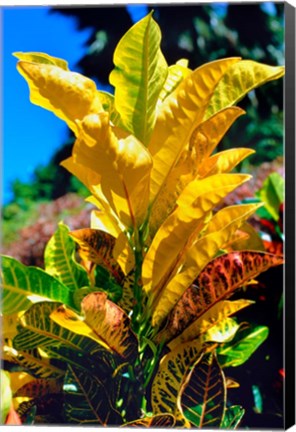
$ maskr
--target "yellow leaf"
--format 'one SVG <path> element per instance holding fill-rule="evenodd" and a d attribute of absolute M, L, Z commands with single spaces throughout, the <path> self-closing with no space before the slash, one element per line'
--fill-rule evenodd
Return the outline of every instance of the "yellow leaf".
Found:
<path fill-rule="evenodd" d="M 13 55 L 20 60 L 24 61 L 31 62 L 38 64 L 39 63 L 44 64 L 48 64 L 57 66 L 64 70 L 69 70 L 68 67 L 68 62 L 60 58 L 54 57 L 49 55 L 45 53 L 37 52 L 17 52 L 13 53 Z"/>
<path fill-rule="evenodd" d="M 121 232 L 116 239 L 113 251 L 113 256 L 114 258 L 120 266 L 125 275 L 129 274 L 131 271 L 135 266 L 135 260 L 133 252 L 130 246 L 127 238 L 125 234 L 126 233 Z"/>
<path fill-rule="evenodd" d="M 201 123 L 192 133 L 190 139 L 190 147 L 194 147 L 196 151 L 196 163 L 198 167 L 202 167 L 203 161 L 210 156 L 226 133 L 237 118 L 246 113 L 245 111 L 237 107 L 229 107 L 220 111 Z"/>
<path fill-rule="evenodd" d="M 246 236 L 244 238 L 235 236 L 234 240 L 226 246 L 228 251 L 239 250 L 244 251 L 242 250 L 265 251 L 265 248 L 262 240 L 260 236 L 254 227 L 248 222 L 244 222 L 240 228 L 240 232 Z"/>
<path fill-rule="evenodd" d="M 206 160 L 204 162 L 199 168 L 199 175 L 202 177 L 213 175 L 221 173 L 225 173 L 229 172 L 244 159 L 254 153 L 256 152 L 251 149 L 241 148 L 235 148 L 231 149 L 217 153 Z"/>
<path fill-rule="evenodd" d="M 102 106 L 97 93 L 95 82 L 88 78 L 80 74 L 66 70 L 53 64 L 37 63 L 25 61 L 21 61 L 16 65 L 19 72 L 26 80 L 30 89 L 30 98 L 31 102 L 53 112 L 58 117 L 65 121 L 73 132 L 77 135 L 77 128 L 76 121 L 81 120 L 89 113 L 99 112 L 103 110 Z"/>
<path fill-rule="evenodd" d="M 223 75 L 230 66 L 240 60 L 239 58 L 230 58 L 209 63 L 200 67 L 187 76 L 176 89 L 176 90 L 167 97 L 161 106 L 156 122 L 149 146 L 149 150 L 153 158 L 153 166 L 151 174 L 151 193 L 150 198 L 153 203 L 155 199 L 166 179 L 178 160 L 182 151 L 188 142 L 193 131 L 202 120 L 207 106 L 217 84 Z"/>
<path fill-rule="evenodd" d="M 156 234 L 148 251 L 144 259 L 142 270 L 143 287 L 147 294 L 149 293 L 154 294 L 156 290 L 158 296 L 161 288 L 176 266 L 176 259 L 178 259 L 177 264 L 179 265 L 180 258 L 179 254 L 184 254 L 185 250 L 194 240 L 203 227 L 205 219 L 211 210 L 231 191 L 250 178 L 248 175 L 230 174 L 221 174 L 205 179 L 192 181 L 184 190 L 177 201 L 178 207 L 164 222 Z"/>
<path fill-rule="evenodd" d="M 80 316 L 71 310 L 62 305 L 53 312 L 51 313 L 50 318 L 54 322 L 64 328 L 76 334 L 87 337 L 93 340 L 107 350 L 111 352 L 112 351 L 110 347 L 100 336 L 96 331 L 85 322 L 84 318 Z"/>
<path fill-rule="evenodd" d="M 212 233 L 220 230 L 229 225 L 235 221 L 236 223 L 236 229 L 239 229 L 241 226 L 249 216 L 257 211 L 262 206 L 262 202 L 258 204 L 243 204 L 231 206 L 226 207 L 218 211 L 212 218 L 209 222 L 204 233 L 204 235 Z"/>
<path fill-rule="evenodd" d="M 255 88 L 264 84 L 269 81 L 277 79 L 284 75 L 284 67 L 280 66 L 271 66 L 249 60 L 242 60 L 241 62 L 231 65 L 222 78 L 216 88 L 205 114 L 205 119 L 209 118 L 215 113 L 226 107 L 234 105 L 238 102 L 250 91 Z"/>
<path fill-rule="evenodd" d="M 185 78 L 193 71 L 188 68 L 188 60 L 180 59 L 176 64 L 169 66 L 167 78 L 159 95 L 157 105 L 158 109 L 166 98 L 168 96 L 173 92 L 182 81 Z"/>
<path fill-rule="evenodd" d="M 141 225 L 146 215 L 149 199 L 149 194 L 150 172 L 152 164 L 151 156 L 145 147 L 134 137 L 130 135 L 126 138 L 117 138 L 115 131 L 109 124 L 109 117 L 108 113 L 99 113 L 101 114 L 87 116 L 79 125 L 80 132 L 73 149 L 73 162 L 81 165 L 93 171 L 101 180 L 101 190 L 112 209 L 123 224 L 128 227 L 136 227 Z"/>
<path fill-rule="evenodd" d="M 201 171 L 203 170 L 204 160 L 207 159 L 220 141 L 231 125 L 244 111 L 236 107 L 232 107 L 224 110 L 218 113 L 198 126 L 191 135 L 190 142 L 182 152 L 177 162 L 170 172 L 162 186 L 152 206 L 151 211 L 149 225 L 151 238 L 153 237 L 161 224 L 174 207 L 177 199 L 186 186 L 193 180 L 202 176 Z"/>
<path fill-rule="evenodd" d="M 245 220 L 258 208 L 258 205 L 251 204 L 231 207 L 220 210 L 210 221 L 203 235 L 186 253 L 184 258 L 185 262 L 183 267 L 179 273 L 172 277 L 168 284 L 156 293 L 151 307 L 153 312 L 152 317 L 152 322 L 153 326 L 159 325 L 172 309 L 184 293 L 187 288 L 191 285 L 205 266 L 214 258 L 216 254 L 232 237 Z"/>
<path fill-rule="evenodd" d="M 242 299 L 244 300 L 230 301 L 222 301 L 215 304 L 207 311 L 189 325 L 181 334 L 171 341 L 168 345 L 171 350 L 175 349 L 179 344 L 193 340 L 198 338 L 202 341 L 212 341 L 221 342 L 221 333 L 218 324 L 225 321 L 224 320 L 238 311 L 254 303 L 253 301 Z M 234 326 L 230 326 L 230 331 L 234 330 Z M 226 334 L 225 338 L 229 336 L 229 332 Z M 216 339 L 220 337 L 220 340 Z"/>
<path fill-rule="evenodd" d="M 27 373 L 23 372 L 14 372 L 10 373 L 10 385 L 13 395 L 17 392 L 17 390 L 24 386 L 26 384 L 34 380 L 35 378 Z"/>
<path fill-rule="evenodd" d="M 152 408 L 154 414 L 170 413 L 176 416 L 177 419 L 182 419 L 183 417 L 177 406 L 177 398 L 184 378 L 192 365 L 202 354 L 202 344 L 198 341 L 193 341 L 193 342 L 181 344 L 175 349 L 164 356 L 161 361 L 158 369 L 152 384 L 151 398 Z"/>

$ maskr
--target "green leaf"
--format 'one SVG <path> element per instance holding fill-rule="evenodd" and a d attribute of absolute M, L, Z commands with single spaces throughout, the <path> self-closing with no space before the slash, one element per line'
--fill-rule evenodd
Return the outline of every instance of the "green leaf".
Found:
<path fill-rule="evenodd" d="M 110 76 L 110 83 L 115 86 L 115 108 L 119 112 L 121 119 L 126 129 L 137 137 L 143 144 L 147 145 L 155 123 L 156 115 L 156 104 L 167 75 L 167 65 L 160 48 L 161 34 L 158 26 L 152 17 L 151 13 L 137 23 L 125 34 L 116 47 L 114 54 L 114 61 L 115 67 Z"/>
<path fill-rule="evenodd" d="M 273 219 L 277 221 L 279 218 L 279 211 L 280 205 L 284 200 L 284 181 L 283 177 L 279 174 L 275 172 L 270 174 L 265 180 L 261 189 L 256 192 L 256 196 L 264 203 L 265 207 L 270 215 L 271 215 Z"/>
<path fill-rule="evenodd" d="M 204 354 L 202 358 L 198 359 L 190 372 L 186 377 L 182 386 L 179 397 L 180 401 L 180 405 L 184 416 L 194 427 L 201 428 L 212 428 L 219 427 L 224 415 L 226 400 L 226 388 L 224 374 L 217 361 L 216 357 L 212 354 Z"/>
<path fill-rule="evenodd" d="M 62 223 L 59 223 L 58 229 L 47 244 L 44 257 L 45 261 L 45 268 L 47 273 L 57 278 L 71 290 L 73 291 L 84 286 L 88 286 L 90 284 L 86 270 L 75 261 L 75 250 L 76 248 L 74 240 L 69 235 L 69 228 Z"/>
<path fill-rule="evenodd" d="M 112 386 L 112 379 L 110 375 L 108 383 L 96 375 L 88 373 L 70 365 L 64 381 L 65 407 L 65 413 L 67 421 L 71 423 L 76 423 L 89 425 L 94 424 L 99 424 L 103 426 L 110 425 L 117 425 L 122 423 L 122 419 L 118 412 L 113 407 L 112 401 L 110 399 L 110 386 Z M 109 377 L 105 376 L 105 380 Z"/>
<path fill-rule="evenodd" d="M 41 269 L 36 267 L 27 267 L 13 258 L 6 256 L 2 256 L 2 268 L 0 285 L 3 290 L 3 295 L 2 312 L 5 314 L 12 314 L 27 309 L 32 304 L 28 297 L 29 296 L 37 295 L 54 301 L 59 301 L 74 308 L 71 291 L 69 288 L 52 276 L 48 274 Z"/>
<path fill-rule="evenodd" d="M 168 69 L 168 74 L 166 80 L 160 93 L 158 101 L 159 106 L 165 100 L 167 96 L 173 92 L 186 76 L 188 76 L 192 71 L 188 67 L 188 61 L 184 59 L 181 59 L 175 63 L 177 64 L 170 65 Z"/>
<path fill-rule="evenodd" d="M 1 369 L 1 423 L 4 424 L 7 416 L 10 410 L 12 403 L 12 392 L 11 392 L 9 375 L 8 373 Z"/>
<path fill-rule="evenodd" d="M 252 385 L 252 391 L 254 399 L 254 405 L 255 403 L 254 411 L 257 413 L 262 413 L 263 409 L 263 401 L 259 386 L 255 385 Z"/>
<path fill-rule="evenodd" d="M 270 66 L 249 60 L 243 60 L 229 67 L 217 86 L 206 112 L 204 119 L 206 119 L 226 107 L 234 105 L 238 102 L 251 90 L 264 84 L 269 81 L 277 79 L 284 75 L 284 67 L 280 66 Z"/>
<path fill-rule="evenodd" d="M 75 333 L 75 320 L 72 325 L 74 331 L 64 328 L 53 321 L 50 317 L 61 305 L 60 303 L 49 302 L 35 303 L 20 319 L 21 325 L 18 335 L 13 340 L 13 347 L 19 351 L 37 348 L 44 350 L 47 348 L 58 347 L 67 348 L 71 354 L 68 356 L 67 361 L 76 363 L 79 358 L 83 361 L 83 356 L 88 356 L 100 352 L 108 353 L 104 347 L 96 340 L 95 335 L 91 338 L 91 331 L 88 336 Z M 69 310 L 69 313 L 75 314 Z"/>
<path fill-rule="evenodd" d="M 62 368 L 54 365 L 51 359 L 41 354 L 38 350 L 39 349 L 18 351 L 4 346 L 5 358 L 7 361 L 12 362 L 31 375 L 37 378 L 52 378 L 50 379 L 60 378 L 64 376 L 65 372 Z"/>
<path fill-rule="evenodd" d="M 237 335 L 235 336 L 234 340 L 229 343 L 225 344 L 217 349 L 218 356 L 220 364 L 224 367 L 236 367 L 241 365 L 246 362 L 249 358 L 257 349 L 267 338 L 269 333 L 268 327 L 264 326 L 257 326 L 250 329 L 238 331 Z"/>
<path fill-rule="evenodd" d="M 245 411 L 242 407 L 238 405 L 233 405 L 235 406 L 231 406 L 225 410 L 225 414 L 222 423 L 220 427 L 222 429 L 236 429 L 245 413 Z"/>

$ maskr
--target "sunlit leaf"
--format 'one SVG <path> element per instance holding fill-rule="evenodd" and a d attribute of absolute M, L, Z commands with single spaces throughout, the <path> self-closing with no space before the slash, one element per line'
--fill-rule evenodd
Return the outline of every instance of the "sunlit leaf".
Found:
<path fill-rule="evenodd" d="M 10 387 L 10 382 L 9 375 L 8 373 L 1 369 L 1 424 L 4 424 L 7 416 L 10 410 L 12 403 L 12 393 Z"/>
<path fill-rule="evenodd" d="M 144 289 L 148 293 L 157 291 L 158 286 L 166 274 L 170 274 L 177 258 L 180 253 L 184 254 L 186 247 L 188 247 L 188 241 L 193 241 L 204 226 L 204 222 L 206 217 L 210 212 L 228 193 L 250 178 L 249 176 L 236 174 L 221 174 L 202 180 L 197 180 L 192 182 L 184 189 L 177 202 L 178 206 L 174 212 L 165 220 L 156 234 L 148 251 L 145 257 L 142 270 L 142 274 Z"/>
<path fill-rule="evenodd" d="M 224 209 L 217 213 L 209 222 L 206 229 L 203 234 L 185 254 L 185 261 L 182 268 L 158 294 L 153 304 L 153 317 L 152 321 L 153 325 L 159 324 L 169 313 L 177 303 L 188 287 L 190 287 L 199 274 L 204 268 L 229 241 L 243 222 L 257 207 L 253 205 L 244 207 L 240 206 Z M 185 329 L 187 324 L 186 317 L 182 317 Z M 174 331 L 174 326 L 172 325 L 170 330 Z M 210 297 L 207 293 L 208 302 Z"/>
<path fill-rule="evenodd" d="M 109 234 L 99 230 L 88 228 L 83 228 L 69 233 L 72 238 L 77 242 L 80 248 L 80 254 L 83 259 L 90 261 L 103 267 L 119 282 L 123 279 L 124 275 L 119 265 L 113 256 L 113 251 L 117 240 Z"/>
<path fill-rule="evenodd" d="M 14 348 L 21 351 L 30 349 L 39 348 L 45 349 L 46 347 L 50 348 L 56 346 L 68 348 L 72 353 L 73 360 L 75 363 L 74 352 L 76 352 L 77 356 L 84 354 L 88 355 L 98 351 L 107 350 L 103 346 L 103 342 L 97 341 L 96 335 L 89 332 L 88 336 L 75 333 L 75 327 L 76 323 L 73 319 L 72 324 L 73 331 L 67 329 L 59 325 L 50 318 L 52 314 L 61 307 L 60 303 L 50 302 L 37 303 L 30 307 L 21 318 L 21 327 L 18 335 L 14 338 L 13 343 Z M 70 316 L 76 317 L 76 314 L 70 310 L 68 310 Z M 67 359 L 70 363 L 71 358 Z"/>
<path fill-rule="evenodd" d="M 192 72 L 192 70 L 188 68 L 188 61 L 184 59 L 181 59 L 175 63 L 177 64 L 170 65 L 168 69 L 168 74 L 165 82 L 159 96 L 157 104 L 160 106 L 167 96 L 171 94 L 177 87 L 182 81 L 182 80 Z"/>
<path fill-rule="evenodd" d="M 245 330 L 243 329 L 237 333 L 234 340 L 218 348 L 218 356 L 220 364 L 224 367 L 234 367 L 242 365 L 257 349 L 266 339 L 268 337 L 269 331 L 268 327 L 264 326 L 258 326 L 253 328 Z"/>
<path fill-rule="evenodd" d="M 221 173 L 225 173 L 229 172 L 244 159 L 249 156 L 255 152 L 253 149 L 241 148 L 234 148 L 217 153 L 209 158 L 204 163 L 199 169 L 199 175 L 202 177 L 208 176 Z"/>
<path fill-rule="evenodd" d="M 219 80 L 230 66 L 240 60 L 237 58 L 232 58 L 215 61 L 204 65 L 194 71 L 186 77 L 176 89 L 176 90 L 167 97 L 161 106 L 149 146 L 149 150 L 153 158 L 153 165 L 151 176 L 150 201 L 154 201 L 162 186 L 166 181 L 168 176 L 178 160 L 184 148 L 188 142 L 193 131 L 202 120 L 208 103 Z"/>
<path fill-rule="evenodd" d="M 25 310 L 32 304 L 27 296 L 36 295 L 55 301 L 59 301 L 74 307 L 71 295 L 71 289 L 41 269 L 36 267 L 27 267 L 13 258 L 6 256 L 2 256 L 2 265 L 0 286 L 3 290 L 2 307 L 2 312 L 5 314 L 11 314 Z"/>
<path fill-rule="evenodd" d="M 30 89 L 30 98 L 31 102 L 53 112 L 57 116 L 66 122 L 72 131 L 77 135 L 77 129 L 76 120 L 81 120 L 88 114 L 102 111 L 102 106 L 97 93 L 95 82 L 88 78 L 78 73 L 69 71 L 59 65 L 46 63 L 36 63 L 32 61 L 26 61 L 20 60 L 16 66 L 20 74 L 24 77 L 28 84 Z"/>
<path fill-rule="evenodd" d="M 220 426 L 221 429 L 236 429 L 245 413 L 245 409 L 238 405 L 237 405 L 232 406 L 228 407 L 230 408 L 226 408 L 224 417 L 221 425 Z"/>
<path fill-rule="evenodd" d="M 115 88 L 115 106 L 126 129 L 132 133 L 143 143 L 147 145 L 155 123 L 156 113 L 155 109 L 159 94 L 166 79 L 167 73 L 167 65 L 160 48 L 161 34 L 158 26 L 152 17 L 152 12 L 135 24 L 123 37 L 118 44 L 115 50 L 113 60 L 116 68 L 110 73 L 110 82 Z"/>
<path fill-rule="evenodd" d="M 13 55 L 20 60 L 25 61 L 32 62 L 38 64 L 45 64 L 54 65 L 59 67 L 67 71 L 68 70 L 68 62 L 62 59 L 55 57 L 49 55 L 45 53 L 35 52 L 17 52 L 13 53 Z"/>
<path fill-rule="evenodd" d="M 241 100 L 248 92 L 257 87 L 264 84 L 269 81 L 277 79 L 284 75 L 284 67 L 280 66 L 270 66 L 250 60 L 244 60 L 232 65 L 223 76 L 215 90 L 205 114 L 205 119 L 224 108 L 235 104 Z"/>
<path fill-rule="evenodd" d="M 197 360 L 190 372 L 186 377 L 182 385 L 179 396 L 181 409 L 184 416 L 194 427 L 201 428 L 208 428 L 219 427 L 223 418 L 226 405 L 226 390 L 224 374 L 217 361 L 216 357 L 212 354 L 204 354 L 203 357 Z"/>
<path fill-rule="evenodd" d="M 135 227 L 142 224 L 147 212 L 149 196 L 150 174 L 152 163 L 151 156 L 145 147 L 134 136 L 130 135 L 126 138 L 118 137 L 114 128 L 110 125 L 108 112 L 100 112 L 102 113 L 86 116 L 79 124 L 79 135 L 74 145 L 73 152 L 73 162 L 79 165 L 79 170 L 82 170 L 81 165 L 95 175 L 96 179 L 96 186 L 100 184 L 102 193 L 114 212 L 122 223 L 128 227 Z M 85 176 L 81 173 L 81 177 Z M 71 171 L 74 171 L 72 166 Z"/>
<path fill-rule="evenodd" d="M 150 233 L 153 237 L 156 231 L 175 206 L 177 199 L 187 185 L 196 178 L 200 178 L 204 162 L 212 152 L 220 141 L 231 125 L 244 111 L 236 107 L 232 107 L 224 110 L 218 113 L 198 126 L 191 135 L 190 142 L 181 153 L 180 157 L 168 175 L 157 196 L 152 207 L 149 224 L 150 228 Z"/>
<path fill-rule="evenodd" d="M 64 384 L 64 402 L 66 419 L 70 423 L 76 423 L 86 425 L 98 424 L 103 426 L 121 424 L 122 420 L 119 414 L 113 407 L 110 398 L 110 385 L 112 385 L 112 379 L 105 383 L 100 377 L 69 365 Z"/>
<path fill-rule="evenodd" d="M 69 235 L 69 228 L 62 223 L 59 223 L 58 229 L 46 245 L 44 257 L 45 263 L 45 268 L 47 273 L 61 280 L 67 287 L 73 291 L 89 284 L 89 281 L 86 270 L 75 261 L 75 243 Z"/>
<path fill-rule="evenodd" d="M 190 147 L 194 147 L 196 152 L 196 163 L 199 170 L 203 168 L 203 163 L 213 152 L 231 126 L 239 117 L 246 113 L 241 108 L 235 107 L 228 107 L 216 113 L 211 117 L 201 123 L 192 133 L 190 139 Z"/>

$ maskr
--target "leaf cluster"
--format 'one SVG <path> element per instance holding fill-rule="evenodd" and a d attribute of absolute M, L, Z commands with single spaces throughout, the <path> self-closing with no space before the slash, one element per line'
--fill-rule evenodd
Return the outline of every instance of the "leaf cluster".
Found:
<path fill-rule="evenodd" d="M 231 173 L 232 169 L 253 152 L 248 149 L 239 148 L 213 153 L 230 126 L 245 112 L 235 106 L 251 89 L 283 76 L 284 69 L 237 58 L 227 58 L 208 63 L 192 71 L 184 58 L 169 67 L 161 51 L 161 31 L 150 13 L 127 32 L 119 42 L 114 53 L 114 68 L 110 75 L 110 82 L 115 88 L 115 96 L 99 90 L 91 79 L 69 70 L 66 61 L 41 53 L 18 53 L 18 70 L 28 83 L 32 102 L 52 111 L 69 125 L 76 137 L 71 156 L 61 163 L 86 186 L 91 195 L 88 200 L 98 208 L 92 212 L 91 227 L 72 231 L 62 222 L 48 243 L 45 252 L 45 270 L 25 266 L 9 256 L 2 256 L 2 277 L 5 344 L 3 354 L 6 367 L 12 373 L 26 372 L 27 383 L 23 386 L 19 375 L 13 388 L 19 414 L 28 421 L 35 409 L 35 422 L 50 422 L 56 405 L 52 400 L 61 402 L 59 421 L 78 424 L 203 427 L 237 427 L 244 413 L 242 406 L 227 406 L 227 379 L 224 368 L 241 366 L 268 336 L 268 328 L 264 326 L 246 329 L 232 316 L 253 303 L 248 299 L 229 300 L 230 296 L 253 281 L 260 273 L 283 263 L 283 257 L 265 253 L 256 232 L 250 231 L 246 221 L 262 204 L 240 204 L 219 209 L 219 205 L 227 195 L 250 179 L 250 175 Z"/>

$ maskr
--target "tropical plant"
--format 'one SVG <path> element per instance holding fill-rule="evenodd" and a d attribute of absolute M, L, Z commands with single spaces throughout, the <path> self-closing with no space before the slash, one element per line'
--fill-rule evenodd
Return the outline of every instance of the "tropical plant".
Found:
<path fill-rule="evenodd" d="M 114 67 L 109 80 L 115 88 L 115 96 L 96 89 L 94 81 L 68 70 L 66 61 L 41 53 L 15 53 L 19 60 L 17 68 L 29 84 L 32 102 L 52 111 L 67 123 L 76 136 L 72 156 L 61 164 L 82 181 L 92 195 L 87 199 L 99 208 L 91 215 L 91 227 L 72 231 L 62 222 L 45 248 L 45 268 L 27 267 L 11 257 L 2 256 L 4 366 L 10 373 L 15 408 L 23 421 L 159 427 L 181 426 L 235 428 L 244 414 L 243 407 L 227 405 L 227 389 L 234 385 L 227 376 L 227 368 L 241 366 L 268 336 L 268 327 L 249 325 L 232 316 L 253 303 L 245 299 L 228 300 L 230 296 L 251 282 L 262 272 L 283 263 L 283 257 L 260 251 L 245 222 L 262 204 L 246 204 L 218 207 L 229 193 L 250 179 L 249 175 L 229 172 L 254 151 L 240 148 L 214 153 L 219 142 L 234 121 L 244 113 L 236 104 L 251 89 L 283 75 L 283 69 L 237 58 L 228 58 L 205 64 L 192 72 L 184 59 L 168 67 L 160 48 L 161 33 L 150 12 L 123 36 L 114 53 Z M 250 234 L 253 251 L 241 246 Z"/>

